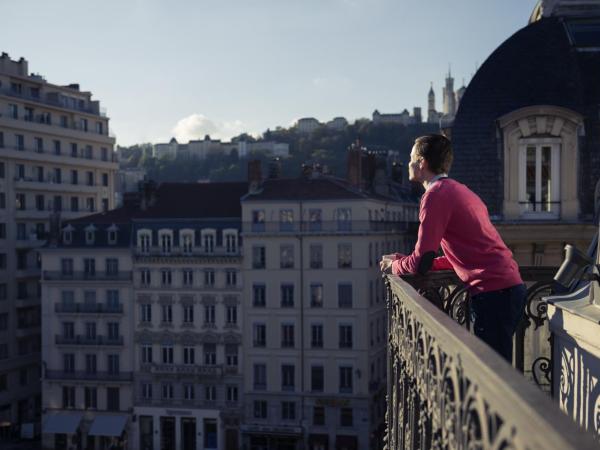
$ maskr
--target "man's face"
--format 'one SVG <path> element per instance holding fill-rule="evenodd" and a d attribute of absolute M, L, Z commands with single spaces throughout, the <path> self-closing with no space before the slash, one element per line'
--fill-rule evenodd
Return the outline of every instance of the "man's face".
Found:
<path fill-rule="evenodd" d="M 408 166 L 409 174 L 409 180 L 414 182 L 423 183 L 422 174 L 422 158 L 418 157 L 415 146 L 413 146 L 410 155 L 410 161 Z"/>

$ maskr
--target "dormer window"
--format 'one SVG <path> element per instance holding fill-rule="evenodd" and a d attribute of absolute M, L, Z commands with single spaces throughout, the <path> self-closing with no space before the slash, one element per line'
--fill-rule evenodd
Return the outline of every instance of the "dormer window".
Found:
<path fill-rule="evenodd" d="M 180 235 L 180 244 L 182 253 L 188 255 L 192 254 L 194 245 L 194 234 L 193 230 L 189 229 L 190 230 L 181 230 Z"/>
<path fill-rule="evenodd" d="M 107 232 L 107 236 L 108 244 L 111 245 L 115 245 L 117 242 L 118 233 L 118 228 L 114 224 L 108 228 Z"/>
<path fill-rule="evenodd" d="M 147 254 L 150 252 L 151 242 L 151 230 L 144 229 L 138 231 L 138 236 L 137 243 L 138 251 L 143 254 Z"/>
<path fill-rule="evenodd" d="M 208 229 L 206 230 L 202 230 L 201 234 L 202 238 L 202 243 L 203 249 L 205 253 L 213 253 L 215 245 L 215 235 L 216 233 L 214 229 Z"/>
<path fill-rule="evenodd" d="M 225 244 L 225 248 L 227 253 L 236 253 L 238 250 L 237 234 L 236 230 L 224 230 L 223 233 Z"/>
<path fill-rule="evenodd" d="M 85 239 L 86 245 L 93 245 L 95 241 L 95 234 L 96 228 L 92 225 L 91 225 L 85 228 Z"/>
<path fill-rule="evenodd" d="M 578 137 L 584 132 L 583 119 L 578 113 L 561 107 L 540 105 L 521 108 L 498 119 L 498 124 L 503 133 L 504 151 L 504 192 L 503 213 L 504 219 L 511 220 L 525 219 L 530 220 L 572 220 L 577 219 L 579 213 L 577 164 L 579 160 Z"/>
<path fill-rule="evenodd" d="M 172 235 L 172 231 L 170 230 L 160 230 L 159 233 L 159 243 L 161 250 L 162 254 L 170 254 L 172 250 L 172 241 L 173 243 Z"/>
<path fill-rule="evenodd" d="M 72 244 L 73 236 L 73 228 L 70 224 L 68 226 L 64 228 L 62 233 L 63 243 L 67 245 L 68 245 Z"/>

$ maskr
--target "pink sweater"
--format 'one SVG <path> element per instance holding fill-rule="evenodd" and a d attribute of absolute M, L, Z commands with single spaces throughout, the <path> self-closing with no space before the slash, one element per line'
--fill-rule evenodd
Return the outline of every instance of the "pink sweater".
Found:
<path fill-rule="evenodd" d="M 468 287 L 471 293 L 475 294 L 507 288 L 522 283 L 517 263 L 513 259 L 511 253 L 490 221 L 487 209 L 479 197 L 464 185 L 452 179 L 442 178 L 429 187 L 422 197 L 420 206 L 418 240 L 412 254 L 408 256 L 397 254 L 397 258 L 392 264 L 392 270 L 395 275 L 416 273 L 420 258 L 426 253 L 432 251 L 437 252 L 441 244 L 445 256 L 434 259 L 433 270 L 454 269 L 457 275 Z"/>

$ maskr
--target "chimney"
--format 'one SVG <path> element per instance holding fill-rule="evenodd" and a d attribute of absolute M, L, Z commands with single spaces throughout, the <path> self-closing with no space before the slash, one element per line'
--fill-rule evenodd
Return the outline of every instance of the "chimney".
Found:
<path fill-rule="evenodd" d="M 262 182 L 261 161 L 256 159 L 248 161 L 248 173 L 249 193 L 256 193 L 258 190 Z"/>
<path fill-rule="evenodd" d="M 394 162 L 392 163 L 391 174 L 391 178 L 393 182 L 397 183 L 402 184 L 404 180 L 403 181 L 404 166 L 402 163 L 398 162 Z"/>
<path fill-rule="evenodd" d="M 152 180 L 140 182 L 141 193 L 140 205 L 140 209 L 144 211 L 155 204 L 156 198 L 157 184 Z"/>
<path fill-rule="evenodd" d="M 268 168 L 268 178 L 271 179 L 277 179 L 281 177 L 281 171 L 282 171 L 280 158 L 278 157 L 274 157 L 270 162 Z"/>
<path fill-rule="evenodd" d="M 363 178 L 361 181 L 361 190 L 367 190 L 373 188 L 376 173 L 377 165 L 377 158 L 375 152 L 368 152 L 363 155 L 363 163 L 362 174 Z"/>
<path fill-rule="evenodd" d="M 305 163 L 301 165 L 301 177 L 306 180 L 308 180 L 312 178 L 313 172 L 313 166 Z"/>
<path fill-rule="evenodd" d="M 361 180 L 362 177 L 361 172 L 361 165 L 362 149 L 358 140 L 348 148 L 347 161 L 347 179 L 351 186 L 356 188 L 360 188 Z"/>
<path fill-rule="evenodd" d="M 383 196 L 388 196 L 390 193 L 389 182 L 386 169 L 386 163 L 385 159 L 381 158 L 376 161 L 376 166 L 373 183 L 373 188 L 376 193 Z"/>

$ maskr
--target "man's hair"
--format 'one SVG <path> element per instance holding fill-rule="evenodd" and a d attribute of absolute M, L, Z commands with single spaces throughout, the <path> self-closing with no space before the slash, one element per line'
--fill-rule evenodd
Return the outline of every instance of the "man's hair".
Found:
<path fill-rule="evenodd" d="M 431 134 L 418 137 L 415 141 L 415 147 L 417 156 L 423 158 L 428 164 L 429 170 L 435 174 L 448 173 L 451 167 L 453 160 L 453 153 L 450 140 L 441 134 Z"/>

